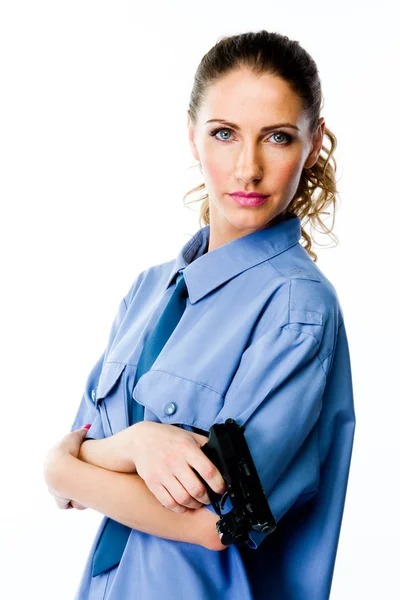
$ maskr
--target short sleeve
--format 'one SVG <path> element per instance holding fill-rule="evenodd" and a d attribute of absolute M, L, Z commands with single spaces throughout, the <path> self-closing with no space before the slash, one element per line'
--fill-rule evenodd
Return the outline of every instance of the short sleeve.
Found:
<path fill-rule="evenodd" d="M 90 429 L 84 439 L 101 439 L 105 437 L 99 409 L 95 406 L 95 393 L 106 354 L 105 350 L 92 368 L 84 386 L 84 392 L 72 425 L 70 431 L 74 431 L 81 428 L 86 424 L 91 424 Z"/>
<path fill-rule="evenodd" d="M 323 329 L 316 318 L 314 326 L 307 325 L 307 332 L 298 322 L 295 327 L 289 324 L 269 330 L 248 347 L 243 354 L 238 368 L 225 396 L 224 405 L 219 414 L 217 421 L 222 424 L 227 418 L 232 418 L 245 427 L 244 435 L 271 509 L 277 523 L 281 518 L 300 497 L 315 492 L 318 487 L 320 469 L 316 426 L 321 410 L 326 378 L 319 355 Z M 247 543 L 250 548 L 256 549 L 268 534 L 251 531 L 249 535 L 252 541 Z M 228 513 L 232 506 L 229 498 L 223 511 Z M 215 512 L 212 505 L 205 505 L 210 511 Z"/>
<path fill-rule="evenodd" d="M 144 272 L 141 272 L 130 288 L 128 292 L 120 302 L 118 309 L 114 318 L 108 338 L 107 346 L 91 369 L 85 383 L 83 394 L 70 431 L 76 430 L 82 427 L 86 424 L 91 424 L 91 427 L 84 439 L 100 439 L 106 437 L 103 429 L 100 411 L 95 402 L 96 396 L 96 391 L 102 370 L 114 340 L 121 326 L 129 305 L 137 288 L 140 284 L 141 278 Z"/>

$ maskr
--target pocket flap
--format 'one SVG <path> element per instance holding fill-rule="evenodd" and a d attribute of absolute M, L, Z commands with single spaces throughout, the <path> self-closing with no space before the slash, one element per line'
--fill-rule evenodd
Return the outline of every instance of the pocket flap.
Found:
<path fill-rule="evenodd" d="M 126 365 L 125 363 L 115 362 L 106 362 L 103 366 L 100 376 L 96 392 L 96 404 L 107 395 L 116 383 L 120 376 Z"/>
<path fill-rule="evenodd" d="M 159 370 L 149 370 L 141 376 L 133 390 L 133 398 L 140 404 L 150 411 L 150 415 L 155 415 L 161 423 L 188 425 L 206 431 L 216 422 L 217 416 L 223 405 L 223 398 L 221 394 L 209 387 L 192 380 L 185 379 L 171 373 Z M 150 418 L 149 413 L 145 410 L 145 420 Z"/>

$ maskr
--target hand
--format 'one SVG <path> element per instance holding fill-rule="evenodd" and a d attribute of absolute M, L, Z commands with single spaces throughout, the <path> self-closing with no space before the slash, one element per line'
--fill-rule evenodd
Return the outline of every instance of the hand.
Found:
<path fill-rule="evenodd" d="M 78 458 L 81 445 L 84 440 L 88 430 L 88 426 L 85 427 L 76 431 L 68 433 L 62 440 L 52 447 L 46 457 L 45 466 L 45 472 L 47 472 L 49 468 L 60 455 L 68 453 L 76 458 Z M 46 480 L 49 492 L 52 494 L 56 501 L 58 508 L 63 509 L 67 509 L 74 508 L 78 510 L 85 510 L 87 507 L 71 499 L 60 496 L 51 484 L 50 479 L 46 476 Z"/>
<path fill-rule="evenodd" d="M 56 452 L 63 453 L 67 453 L 78 459 L 81 445 L 85 439 L 87 432 L 90 427 L 91 426 L 87 425 L 75 431 L 69 433 L 64 436 L 53 448 Z"/>
<path fill-rule="evenodd" d="M 58 508 L 63 509 L 69 509 L 74 508 L 78 510 L 85 510 L 87 507 L 73 500 L 57 495 L 56 491 L 48 484 L 48 489 L 51 494 L 55 499 Z"/>
<path fill-rule="evenodd" d="M 179 513 L 185 512 L 187 508 L 196 509 L 210 503 L 206 487 L 192 469 L 195 469 L 213 490 L 220 495 L 226 491 L 226 484 L 221 474 L 216 467 L 200 449 L 209 440 L 205 436 L 171 425 L 147 421 L 141 421 L 132 426 L 132 458 L 136 467 L 136 472 L 145 482 L 147 486 L 164 507 Z"/>

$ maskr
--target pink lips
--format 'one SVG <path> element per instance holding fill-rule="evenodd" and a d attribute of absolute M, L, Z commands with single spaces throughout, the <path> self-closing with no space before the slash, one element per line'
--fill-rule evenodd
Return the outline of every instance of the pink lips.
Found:
<path fill-rule="evenodd" d="M 259 206 L 263 204 L 267 201 L 270 196 L 267 196 L 253 193 L 246 196 L 241 195 L 236 193 L 234 194 L 229 194 L 231 197 L 238 205 L 243 206 L 255 207 Z"/>

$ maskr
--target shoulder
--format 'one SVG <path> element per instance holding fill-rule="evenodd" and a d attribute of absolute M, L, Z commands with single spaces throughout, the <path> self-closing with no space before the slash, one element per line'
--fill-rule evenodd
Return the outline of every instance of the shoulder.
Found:
<path fill-rule="evenodd" d="M 319 353 L 322 360 L 331 354 L 334 347 L 338 329 L 343 321 L 342 311 L 338 295 L 334 286 L 322 271 L 312 260 L 304 248 L 299 244 L 274 257 L 262 264 L 269 270 L 268 278 L 273 280 L 272 293 L 269 297 L 263 314 L 258 324 L 257 328 L 261 334 L 268 329 L 274 327 L 279 327 L 296 331 L 302 334 L 314 337 L 319 347 Z"/>
<path fill-rule="evenodd" d="M 294 322 L 301 317 L 306 322 L 315 322 L 322 325 L 330 316 L 339 319 L 338 325 L 340 324 L 341 314 L 341 307 L 338 295 L 333 284 L 317 265 L 312 260 L 304 248 L 299 243 L 286 252 L 278 255 L 268 261 L 269 268 L 274 270 L 281 283 L 287 290 L 288 312 L 289 323 Z"/>

